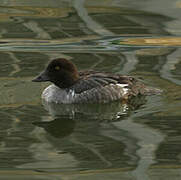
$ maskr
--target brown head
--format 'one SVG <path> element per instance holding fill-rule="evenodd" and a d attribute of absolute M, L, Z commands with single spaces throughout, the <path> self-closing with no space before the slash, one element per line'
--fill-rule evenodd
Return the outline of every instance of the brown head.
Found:
<path fill-rule="evenodd" d="M 66 88 L 70 87 L 79 79 L 79 75 L 76 67 L 72 62 L 66 59 L 60 58 L 56 59 L 55 59 L 50 62 L 45 70 L 39 76 L 32 80 L 34 82 L 40 82 L 49 81 L 53 83 L 57 86 L 61 88 Z"/>

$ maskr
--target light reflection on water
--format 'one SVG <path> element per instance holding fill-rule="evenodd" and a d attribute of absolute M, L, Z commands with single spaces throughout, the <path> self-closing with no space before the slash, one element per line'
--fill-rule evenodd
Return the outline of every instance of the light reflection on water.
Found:
<path fill-rule="evenodd" d="M 1 117 L 0 136 L 0 176 L 5 179 L 11 177 L 11 174 L 16 174 L 18 179 L 22 178 L 26 179 L 28 175 L 32 174 L 32 179 L 57 177 L 74 179 L 84 177 L 104 178 L 108 175 L 114 179 L 148 179 L 157 173 L 157 177 L 171 176 L 175 170 L 174 177 L 178 174 L 176 167 L 180 170 L 180 119 L 181 115 L 180 110 L 181 89 L 180 74 L 181 60 L 180 37 L 172 35 L 168 28 L 163 27 L 167 22 L 171 23 L 173 18 L 163 15 L 151 13 L 136 9 L 125 8 L 99 4 L 95 2 L 94 7 L 87 2 L 81 0 L 73 4 L 69 5 L 62 1 L 58 3 L 56 7 L 52 5 L 48 8 L 35 3 L 24 6 L 15 1 L 9 9 L 3 0 L 4 7 L 0 7 L 0 17 L 4 17 L 0 22 L 1 27 L 0 32 L 0 62 L 1 66 L 0 75 L 1 86 L 0 99 L 0 113 Z M 160 88 L 165 92 L 160 96 L 155 96 L 134 100 L 132 108 L 116 102 L 105 105 L 62 105 L 58 106 L 51 104 L 43 106 L 40 97 L 42 90 L 49 84 L 32 84 L 31 79 L 44 69 L 49 60 L 57 57 L 64 57 L 71 60 L 81 69 L 92 69 L 132 75 L 143 78 L 148 85 Z M 51 173 L 45 175 L 45 171 Z M 49 0 L 45 1 L 51 5 Z"/>

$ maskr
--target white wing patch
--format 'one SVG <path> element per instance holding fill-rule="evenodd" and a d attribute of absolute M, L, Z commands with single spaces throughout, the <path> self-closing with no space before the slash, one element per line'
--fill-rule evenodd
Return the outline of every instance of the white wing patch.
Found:
<path fill-rule="evenodd" d="M 116 84 L 117 86 L 122 87 L 123 91 L 123 95 L 127 94 L 129 89 L 127 88 L 128 86 L 128 84 Z"/>

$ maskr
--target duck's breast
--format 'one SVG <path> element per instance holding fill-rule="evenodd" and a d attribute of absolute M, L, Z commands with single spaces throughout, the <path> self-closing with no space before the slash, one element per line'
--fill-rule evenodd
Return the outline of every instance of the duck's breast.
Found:
<path fill-rule="evenodd" d="M 60 103 L 67 104 L 73 103 L 75 95 L 74 91 L 72 90 L 68 91 L 64 89 L 62 89 L 52 84 L 53 85 L 48 86 L 43 92 L 42 95 L 42 99 L 48 102 Z"/>

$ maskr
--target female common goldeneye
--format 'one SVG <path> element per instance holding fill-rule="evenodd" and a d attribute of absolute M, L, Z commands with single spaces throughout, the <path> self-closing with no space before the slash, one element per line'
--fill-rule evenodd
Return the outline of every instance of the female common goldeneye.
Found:
<path fill-rule="evenodd" d="M 162 92 L 158 89 L 152 88 L 146 86 L 141 82 L 134 78 L 129 76 L 125 76 L 117 74 L 108 73 L 91 71 L 86 71 L 78 72 L 76 67 L 71 61 L 62 58 L 58 58 L 51 61 L 45 70 L 36 78 L 31 81 L 36 82 L 40 82 L 49 81 L 53 83 L 53 84 L 47 87 L 42 93 L 42 97 L 45 101 L 50 102 L 69 104 L 74 103 L 106 103 L 111 101 L 120 100 L 127 101 L 133 97 L 140 95 L 147 95 L 156 94 Z"/>

